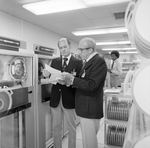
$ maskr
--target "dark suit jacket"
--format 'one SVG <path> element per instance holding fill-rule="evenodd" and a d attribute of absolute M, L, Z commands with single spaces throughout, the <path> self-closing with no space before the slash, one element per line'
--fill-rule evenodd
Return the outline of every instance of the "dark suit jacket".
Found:
<path fill-rule="evenodd" d="M 60 101 L 60 97 L 62 94 L 62 103 L 64 107 L 64 108 L 68 109 L 72 109 L 75 108 L 75 93 L 76 89 L 71 86 L 69 87 L 65 86 L 67 85 L 62 85 L 57 83 L 57 84 L 52 86 L 51 96 L 50 101 L 50 106 L 55 108 L 56 107 L 57 107 Z M 66 72 L 67 72 L 71 73 L 76 72 L 76 76 L 78 77 L 81 69 L 82 67 L 82 61 L 72 56 L 71 56 L 70 60 L 66 68 Z M 61 71 L 62 69 L 62 57 L 58 57 L 60 58 L 53 59 L 51 64 L 51 68 L 52 67 L 56 69 Z"/>
<path fill-rule="evenodd" d="M 75 78 L 73 82 L 73 86 L 77 88 L 76 90 L 75 103 L 75 107 L 76 113 L 77 115 L 85 118 L 98 119 L 102 118 L 103 116 L 103 89 L 106 76 L 107 72 L 107 67 L 105 61 L 97 54 L 88 61 L 83 69 L 80 74 L 80 78 Z"/>

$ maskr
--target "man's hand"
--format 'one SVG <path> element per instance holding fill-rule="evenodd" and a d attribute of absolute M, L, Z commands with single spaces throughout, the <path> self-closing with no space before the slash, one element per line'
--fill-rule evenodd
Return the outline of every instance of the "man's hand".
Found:
<path fill-rule="evenodd" d="M 66 85 L 66 82 L 64 80 L 60 79 L 59 78 L 57 82 L 62 85 Z"/>
<path fill-rule="evenodd" d="M 62 73 L 63 77 L 63 78 L 67 86 L 69 86 L 73 84 L 74 76 L 72 74 L 65 72 Z"/>
<path fill-rule="evenodd" d="M 51 74 L 48 70 L 44 69 L 43 72 L 43 76 L 46 77 L 50 77 Z"/>

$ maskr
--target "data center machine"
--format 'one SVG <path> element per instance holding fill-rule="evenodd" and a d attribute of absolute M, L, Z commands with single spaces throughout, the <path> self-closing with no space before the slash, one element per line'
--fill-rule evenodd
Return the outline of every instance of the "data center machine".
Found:
<path fill-rule="evenodd" d="M 51 61 L 57 56 L 54 56 L 54 54 L 55 50 L 51 48 L 38 45 L 35 44 L 34 46 L 35 58 L 35 80 L 36 104 L 36 110 L 37 116 L 36 114 L 37 120 L 37 148 L 46 148 L 51 147 L 51 146 L 53 142 L 52 136 L 53 138 L 52 131 L 52 118 L 49 104 L 52 85 L 51 83 L 46 83 L 41 80 L 45 79 L 42 72 L 45 67 L 46 63 L 49 67 L 51 65 Z"/>
<path fill-rule="evenodd" d="M 21 46 L 25 45 L 25 42 L 12 39 L 4 37 L 0 37 L 0 148 L 36 148 L 35 143 L 34 112 L 34 75 L 33 67 L 34 63 L 34 54 L 25 52 L 21 52 Z"/>

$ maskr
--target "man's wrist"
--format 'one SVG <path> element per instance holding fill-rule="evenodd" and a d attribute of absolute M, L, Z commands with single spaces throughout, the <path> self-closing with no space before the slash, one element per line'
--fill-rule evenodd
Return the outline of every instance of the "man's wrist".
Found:
<path fill-rule="evenodd" d="M 73 85 L 74 77 L 71 79 L 71 85 Z"/>

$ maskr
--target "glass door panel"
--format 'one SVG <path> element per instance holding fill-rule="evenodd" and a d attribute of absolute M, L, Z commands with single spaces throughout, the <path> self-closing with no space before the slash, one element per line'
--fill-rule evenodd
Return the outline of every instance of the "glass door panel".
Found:
<path fill-rule="evenodd" d="M 49 101 L 43 104 L 45 104 L 45 132 L 46 136 L 45 134 L 46 139 L 45 137 L 46 142 L 46 146 L 47 146 L 51 145 L 52 141 L 53 134 L 52 127 L 52 116 L 50 110 Z"/>
<path fill-rule="evenodd" d="M 17 112 L 17 113 L 7 116 L 6 116 L 2 118 L 0 118 L 0 148 L 25 148 L 25 129 L 24 122 L 23 118 L 24 114 L 23 112 Z"/>

